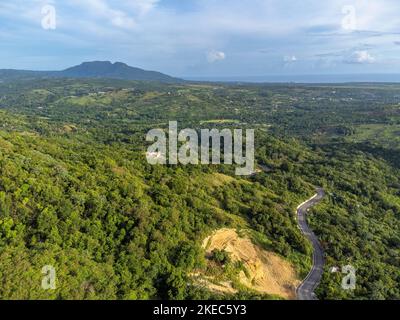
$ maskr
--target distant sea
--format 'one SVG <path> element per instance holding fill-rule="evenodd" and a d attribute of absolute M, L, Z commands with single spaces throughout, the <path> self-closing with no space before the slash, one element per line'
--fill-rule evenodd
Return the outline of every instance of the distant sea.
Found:
<path fill-rule="evenodd" d="M 361 83 L 365 82 L 372 83 L 380 83 L 384 82 L 391 83 L 396 83 L 400 82 L 400 74 L 353 74 L 351 75 L 340 74 L 336 75 L 279 75 L 257 76 L 248 76 L 226 77 L 180 77 L 186 80 L 193 81 L 225 82 L 235 82 L 258 83 Z"/>

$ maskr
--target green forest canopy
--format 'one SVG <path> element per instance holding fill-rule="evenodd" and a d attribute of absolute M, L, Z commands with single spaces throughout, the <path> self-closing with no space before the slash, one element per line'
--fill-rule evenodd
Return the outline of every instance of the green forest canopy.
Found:
<path fill-rule="evenodd" d="M 204 266 L 204 253 L 200 246 L 203 239 L 214 230 L 226 226 L 253 229 L 264 241 L 264 246 L 289 260 L 296 266 L 300 278 L 306 275 L 311 262 L 311 248 L 297 227 L 294 212 L 295 207 L 314 193 L 314 186 L 323 186 L 327 192 L 325 200 L 311 211 L 310 222 L 327 254 L 326 270 L 317 294 L 322 299 L 400 299 L 400 188 L 398 135 L 400 128 L 399 87 L 392 85 L 329 86 L 188 84 L 173 85 L 110 80 L 57 80 L 22 81 L 0 85 L 0 279 L 0 299 L 178 299 L 222 298 L 192 284 L 189 273 Z M 256 128 L 256 161 L 271 170 L 248 178 L 235 177 L 232 166 L 149 166 L 145 159 L 145 135 L 149 129 L 166 126 L 169 120 L 176 120 L 186 128 Z M 342 275 L 328 272 L 332 266 L 343 266 L 353 264 L 357 270 L 357 287 L 355 291 L 343 291 L 340 286 Z M 57 289 L 51 292 L 40 288 L 43 265 L 53 265 L 57 271 Z M 262 298 L 254 292 L 241 291 L 234 298 Z M 225 183 L 215 183 L 217 172 L 233 177 Z"/>

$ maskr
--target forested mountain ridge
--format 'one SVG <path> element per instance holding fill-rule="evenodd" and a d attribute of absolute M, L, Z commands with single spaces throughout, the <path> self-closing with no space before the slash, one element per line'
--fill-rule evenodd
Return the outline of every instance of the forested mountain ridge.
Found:
<path fill-rule="evenodd" d="M 7 81 L 14 79 L 50 78 L 103 78 L 127 80 L 154 81 L 172 83 L 183 82 L 183 80 L 169 76 L 159 72 L 153 71 L 148 71 L 138 68 L 131 67 L 124 63 L 118 62 L 112 63 L 109 61 L 94 61 L 92 62 L 85 62 L 76 66 L 68 68 L 62 71 L 38 71 L 18 70 L 6 69 L 0 70 L 0 80 Z"/>
<path fill-rule="evenodd" d="M 399 148 L 395 138 L 400 119 L 398 88 L 393 85 L 371 86 L 228 85 L 214 84 L 163 84 L 113 80 L 91 80 L 44 79 L 32 81 L 18 81 L 0 85 L 0 237 L 0 272 L 3 282 L 0 291 L 0 298 L 103 299 L 156 299 L 224 298 L 196 285 L 189 274 L 206 267 L 201 241 L 215 230 L 225 227 L 250 230 L 254 241 L 284 258 L 295 266 L 300 280 L 308 272 L 311 259 L 311 248 L 298 229 L 294 212 L 295 207 L 314 193 L 314 186 L 324 187 L 328 194 L 323 202 L 311 211 L 310 223 L 316 232 L 327 255 L 326 271 L 317 295 L 322 299 L 399 299 L 400 267 L 400 193 Z M 270 170 L 245 179 L 236 177 L 232 166 L 149 166 L 145 159 L 145 135 L 149 129 L 167 126 L 170 119 L 178 121 L 181 128 L 256 128 L 256 160 Z M 357 268 L 357 286 L 355 292 L 341 289 L 342 274 L 328 272 L 332 266 L 342 267 L 349 264 Z M 59 284 L 54 292 L 40 289 L 43 265 L 55 265 Z M 271 298 L 241 287 L 235 298 Z M 238 266 L 229 266 L 230 276 L 235 278 Z"/>
<path fill-rule="evenodd" d="M 124 63 L 118 62 L 112 63 L 108 61 L 96 61 L 92 62 L 85 62 L 78 66 L 75 66 L 62 71 L 58 76 L 74 78 L 106 78 L 115 79 L 134 80 L 149 81 L 172 82 L 178 82 L 182 80 L 168 76 L 159 72 L 151 71 L 147 71 L 142 69 L 131 67 Z"/>

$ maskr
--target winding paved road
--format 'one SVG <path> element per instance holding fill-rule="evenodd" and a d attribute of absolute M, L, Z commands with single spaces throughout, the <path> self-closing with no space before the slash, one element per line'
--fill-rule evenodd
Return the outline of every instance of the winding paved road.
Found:
<path fill-rule="evenodd" d="M 304 203 L 300 205 L 297 209 L 298 224 L 303 234 L 309 239 L 312 244 L 313 248 L 313 264 L 312 268 L 310 272 L 304 280 L 298 287 L 296 290 L 297 298 L 299 300 L 318 300 L 314 292 L 321 280 L 323 272 L 324 260 L 324 253 L 322 248 L 317 238 L 313 232 L 309 227 L 307 223 L 306 217 L 308 209 L 317 204 L 322 200 L 325 195 L 323 188 L 318 188 L 316 195 Z"/>

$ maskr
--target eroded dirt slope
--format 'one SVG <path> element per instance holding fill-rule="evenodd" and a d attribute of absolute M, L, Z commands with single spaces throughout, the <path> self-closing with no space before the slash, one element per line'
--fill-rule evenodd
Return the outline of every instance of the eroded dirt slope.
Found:
<path fill-rule="evenodd" d="M 239 273 L 239 279 L 240 283 L 260 293 L 276 295 L 286 299 L 295 299 L 295 288 L 300 282 L 297 278 L 295 269 L 290 263 L 274 253 L 264 250 L 253 243 L 248 236 L 240 237 L 235 229 L 220 229 L 204 240 L 203 246 L 206 250 L 207 256 L 210 256 L 214 249 L 223 250 L 229 253 L 232 261 L 241 261 L 244 265 L 247 271 L 247 276 L 245 272 Z M 228 288 L 225 282 L 220 288 L 225 288 L 227 292 L 232 292 L 232 288 Z"/>

